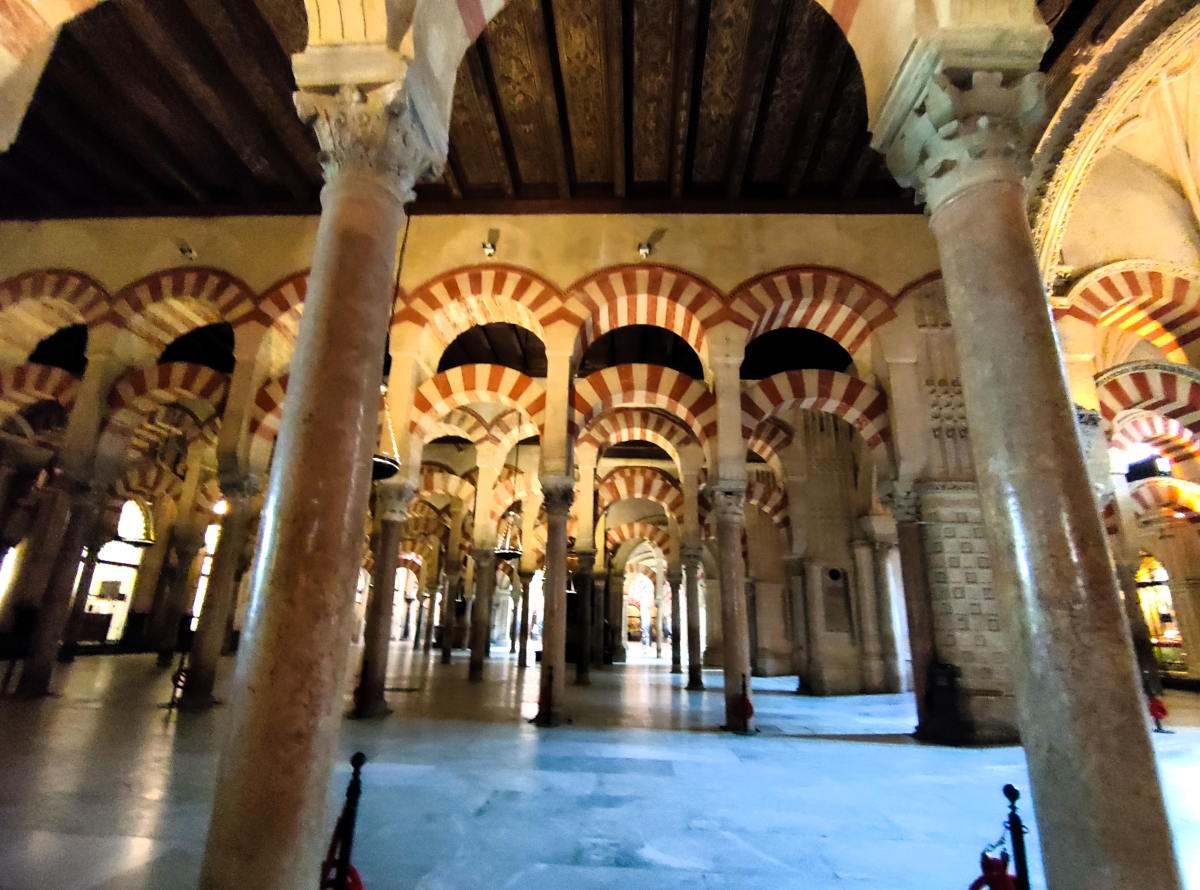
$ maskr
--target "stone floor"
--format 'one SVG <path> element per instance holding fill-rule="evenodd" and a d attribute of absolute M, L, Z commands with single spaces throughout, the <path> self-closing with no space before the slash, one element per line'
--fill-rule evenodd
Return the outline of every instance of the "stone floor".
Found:
<path fill-rule="evenodd" d="M 354 857 L 369 889 L 472 890 L 476 888 L 724 887 L 731 888 L 965 888 L 976 875 L 979 849 L 1000 834 L 1003 783 L 1029 784 L 1020 749 L 951 750 L 917 745 L 906 736 L 915 718 L 909 696 L 814 699 L 794 696 L 788 679 L 755 680 L 761 735 L 744 739 L 719 733 L 721 694 L 684 692 L 662 664 L 636 664 L 596 673 L 590 689 L 570 689 L 572 726 L 537 731 L 524 721 L 535 710 L 537 670 L 518 672 L 507 654 L 496 653 L 482 685 L 467 685 L 465 657 L 446 668 L 404 648 L 397 646 L 391 696 L 396 713 L 382 722 L 345 722 L 343 755 L 362 749 L 369 758 Z M 62 695 L 38 703 L 0 702 L 0 889 L 189 888 L 197 873 L 224 713 L 172 716 L 157 706 L 168 695 L 169 677 L 144 656 L 84 657 L 58 677 Z M 1200 887 L 1200 694 L 1172 693 L 1174 735 L 1154 736 L 1179 849 L 1193 890 Z M 349 768 L 342 765 L 332 778 L 330 826 L 343 793 Z M 706 672 L 706 683 L 719 688 L 719 673 Z M 1044 886 L 1035 862 L 1034 887 Z"/>

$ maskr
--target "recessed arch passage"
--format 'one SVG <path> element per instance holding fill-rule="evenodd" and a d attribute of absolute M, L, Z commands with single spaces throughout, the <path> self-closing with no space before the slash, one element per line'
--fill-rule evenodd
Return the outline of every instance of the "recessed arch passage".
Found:
<path fill-rule="evenodd" d="M 540 430 L 543 426 L 546 397 L 543 387 L 532 379 L 512 369 L 493 365 L 465 365 L 437 375 L 422 384 L 415 395 L 411 432 L 422 441 L 428 441 L 430 432 L 439 419 L 455 409 L 477 402 L 498 402 L 520 412 Z"/>
<path fill-rule="evenodd" d="M 624 466 L 613 470 L 597 484 L 597 514 L 603 514 L 612 505 L 622 500 L 631 499 L 646 500 L 660 505 L 671 519 L 678 523 L 682 522 L 684 506 L 683 494 L 677 482 L 666 474 L 654 468 L 641 466 Z"/>
<path fill-rule="evenodd" d="M 1185 366 L 1146 362 L 1133 362 L 1114 367 L 1096 377 L 1101 416 L 1109 426 L 1126 412 L 1150 412 L 1175 420 L 1194 434 L 1200 432 L 1200 372 Z"/>
<path fill-rule="evenodd" d="M 55 401 L 68 411 L 73 405 L 79 388 L 79 380 L 61 369 L 45 365 L 26 364 L 11 368 L 0 369 L 0 424 L 15 412 L 38 402 Z"/>
<path fill-rule="evenodd" d="M 886 395 L 860 379 L 843 374 L 822 370 L 791 372 L 770 377 L 745 390 L 742 397 L 744 438 L 750 441 L 761 422 L 768 417 L 793 407 L 819 411 L 841 417 L 859 431 L 869 449 L 878 449 L 886 444 L 890 437 Z"/>

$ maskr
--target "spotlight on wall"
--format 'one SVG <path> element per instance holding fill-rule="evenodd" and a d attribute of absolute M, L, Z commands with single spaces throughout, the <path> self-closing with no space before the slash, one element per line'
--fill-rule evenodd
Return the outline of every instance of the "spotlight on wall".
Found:
<path fill-rule="evenodd" d="M 486 240 L 482 242 L 482 249 L 485 256 L 490 259 L 494 257 L 496 253 L 500 234 L 498 229 L 493 228 L 488 231 Z"/>
<path fill-rule="evenodd" d="M 648 259 L 652 254 L 656 245 L 662 240 L 666 233 L 666 229 L 660 228 L 653 231 L 649 237 L 644 241 L 640 242 L 637 246 L 638 253 L 643 260 Z"/>
<path fill-rule="evenodd" d="M 190 262 L 195 262 L 198 258 L 198 254 L 192 246 L 182 239 L 176 239 L 176 245 L 181 256 Z"/>

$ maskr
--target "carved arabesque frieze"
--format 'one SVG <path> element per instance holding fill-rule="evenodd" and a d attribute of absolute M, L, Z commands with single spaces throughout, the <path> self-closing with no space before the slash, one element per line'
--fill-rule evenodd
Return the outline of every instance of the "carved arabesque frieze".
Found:
<path fill-rule="evenodd" d="M 608 5 L 590 0 L 559 0 L 554 4 L 558 49 L 566 99 L 577 181 L 583 182 L 604 182 L 611 179 L 612 169 L 610 154 L 610 102 L 619 102 L 621 97 L 609 97 L 605 34 Z"/>
<path fill-rule="evenodd" d="M 1030 170 L 1029 146 L 1043 113 L 1043 76 L 1035 72 L 1012 77 L 997 71 L 941 72 L 932 77 L 922 100 L 908 114 L 886 153 L 888 165 L 900 183 L 915 190 L 918 202 L 925 202 L 932 211 L 950 196 L 973 183 L 1005 174 L 1023 178 Z"/>
<path fill-rule="evenodd" d="M 672 111 L 674 106 L 675 35 L 678 24 L 678 4 L 673 0 L 634 0 L 633 107 L 628 112 L 633 116 L 633 178 L 640 182 L 666 181 L 669 174 Z"/>
<path fill-rule="evenodd" d="M 404 84 L 393 82 L 367 89 L 344 85 L 334 93 L 303 91 L 295 93 L 296 108 L 302 120 L 314 128 L 321 148 L 319 158 L 327 184 L 334 184 L 345 174 L 364 173 L 383 178 L 398 200 L 406 203 L 416 199 L 413 187 L 419 179 L 439 179 L 445 158 L 428 137 Z"/>
<path fill-rule="evenodd" d="M 692 175 L 697 182 L 718 182 L 723 178 L 729 157 L 734 116 L 738 107 L 747 56 L 747 42 L 753 5 L 752 0 L 715 0 L 710 10 L 701 91 L 700 117 L 696 124 L 696 140 Z M 779 0 L 770 0 L 777 5 Z"/>
<path fill-rule="evenodd" d="M 755 182 L 778 181 L 786 174 L 785 166 L 793 133 L 804 106 L 806 95 L 815 77 L 815 67 L 812 63 L 817 51 L 814 38 L 822 33 L 824 13 L 814 4 L 807 3 L 793 7 L 788 19 L 779 54 L 778 68 L 768 94 L 766 115 L 760 126 L 761 135 L 754 175 Z"/>
<path fill-rule="evenodd" d="M 460 66 L 452 105 L 450 129 L 452 145 L 465 147 L 463 151 L 456 151 L 455 158 L 467 185 L 476 187 L 501 186 L 506 178 L 504 171 L 506 163 L 499 129 L 490 102 L 480 95 L 473 68 L 479 64 L 476 52 L 473 47 L 468 52 Z"/>

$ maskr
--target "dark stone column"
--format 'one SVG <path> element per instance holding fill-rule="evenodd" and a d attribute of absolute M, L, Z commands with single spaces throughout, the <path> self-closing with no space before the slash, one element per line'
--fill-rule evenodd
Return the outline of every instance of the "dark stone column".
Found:
<path fill-rule="evenodd" d="M 590 685 L 591 641 L 591 620 L 593 609 L 593 570 L 595 555 L 594 551 L 577 551 L 579 564 L 574 576 L 574 585 L 579 601 L 579 619 L 577 628 L 576 675 L 575 684 L 582 686 Z"/>
<path fill-rule="evenodd" d="M 699 586 L 699 571 L 701 563 L 701 550 L 699 545 L 685 546 L 682 550 L 682 567 L 685 574 L 687 611 L 688 659 L 688 679 L 687 690 L 700 690 L 704 688 L 702 673 L 703 665 L 703 654 L 701 642 L 701 624 Z"/>
<path fill-rule="evenodd" d="M 726 722 L 724 728 L 736 733 L 748 733 L 753 729 L 749 713 L 751 667 L 749 649 L 750 643 L 745 591 L 745 566 L 742 554 L 742 537 L 744 526 L 744 485 L 730 489 L 715 488 L 712 495 L 717 520 L 718 552 L 721 587 L 721 612 L 724 648 L 723 661 Z"/>
<path fill-rule="evenodd" d="M 87 547 L 71 604 L 71 608 L 58 658 L 60 663 L 72 663 L 77 655 L 78 643 L 84 624 L 87 604 L 100 549 L 110 535 L 108 529 L 98 527 Z"/>
<path fill-rule="evenodd" d="M 528 646 L 530 627 L 530 605 L 529 592 L 533 574 L 529 572 L 519 572 L 518 575 L 521 591 L 520 615 L 518 649 L 518 668 L 526 668 L 528 661 Z"/>
<path fill-rule="evenodd" d="M 535 720 L 539 726 L 555 725 L 559 720 L 562 712 L 565 686 L 566 601 L 567 518 L 574 496 L 574 479 L 543 478 L 543 502 L 547 512 L 546 566 L 543 586 L 544 602 L 542 670 L 540 680 L 539 710 Z"/>
<path fill-rule="evenodd" d="M 475 568 L 476 595 L 470 628 L 471 640 L 471 649 L 468 678 L 472 681 L 481 681 L 483 676 L 483 663 L 490 646 L 492 602 L 496 579 L 496 558 L 494 550 L 490 548 L 475 548 L 472 552 Z"/>

